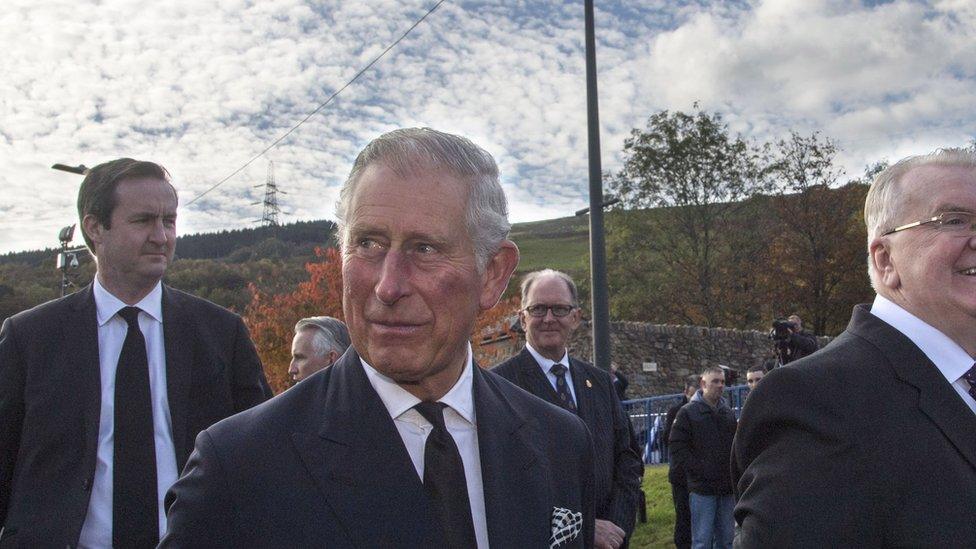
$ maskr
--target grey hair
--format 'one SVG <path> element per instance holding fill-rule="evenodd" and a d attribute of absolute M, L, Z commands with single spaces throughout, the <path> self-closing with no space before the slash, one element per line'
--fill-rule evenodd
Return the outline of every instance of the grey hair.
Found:
<path fill-rule="evenodd" d="M 369 166 L 380 163 L 402 177 L 416 174 L 420 170 L 441 170 L 457 178 L 469 188 L 466 216 L 467 229 L 475 250 L 479 271 L 483 270 L 488 261 L 500 248 L 510 231 L 506 198 L 500 184 L 498 168 L 492 156 L 486 151 L 466 138 L 428 128 L 403 128 L 386 133 L 373 140 L 359 153 L 341 190 L 335 213 L 338 221 L 340 246 L 345 247 L 348 216 L 360 177 Z"/>
<path fill-rule="evenodd" d="M 305 329 L 313 329 L 312 347 L 317 356 L 325 356 L 330 350 L 335 349 L 339 355 L 343 355 L 350 344 L 350 338 L 347 327 L 342 321 L 329 316 L 318 316 L 300 319 L 294 329 L 296 335 Z"/>
<path fill-rule="evenodd" d="M 703 368 L 700 375 L 699 379 L 703 378 L 706 374 L 716 374 L 725 375 L 725 370 L 718 366 L 708 366 Z"/>
<path fill-rule="evenodd" d="M 915 169 L 926 166 L 945 167 L 956 167 L 976 169 L 976 152 L 968 149 L 956 148 L 942 148 L 928 154 L 908 157 L 897 162 L 877 174 L 870 187 L 865 202 L 864 215 L 867 232 L 868 246 L 885 232 L 893 228 L 901 221 L 902 209 L 904 205 L 902 197 L 903 191 L 903 181 L 906 174 Z M 869 256 L 868 263 L 872 284 L 876 289 L 874 267 Z"/>
<path fill-rule="evenodd" d="M 554 277 L 564 281 L 570 292 L 573 305 L 578 306 L 579 304 L 577 287 L 573 279 L 568 275 L 562 272 L 551 269 L 544 269 L 538 271 L 530 272 L 523 277 L 520 284 L 522 302 L 524 303 L 527 295 L 533 285 L 538 279 L 546 277 Z"/>

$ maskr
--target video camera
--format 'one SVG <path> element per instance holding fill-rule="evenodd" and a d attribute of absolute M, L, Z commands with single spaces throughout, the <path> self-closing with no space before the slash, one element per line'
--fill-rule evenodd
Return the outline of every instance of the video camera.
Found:
<path fill-rule="evenodd" d="M 784 342 L 789 340 L 791 335 L 795 329 L 794 323 L 784 319 L 775 319 L 772 324 L 772 328 L 769 334 L 769 338 L 777 342 Z"/>

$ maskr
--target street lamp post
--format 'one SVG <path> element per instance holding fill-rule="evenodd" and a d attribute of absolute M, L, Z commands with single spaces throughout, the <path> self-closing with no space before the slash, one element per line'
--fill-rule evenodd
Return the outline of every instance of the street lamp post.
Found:
<path fill-rule="evenodd" d="M 601 152 L 599 130 L 597 79 L 595 48 L 593 0 L 585 0 L 585 33 L 588 133 L 590 212 L 590 242 L 593 357 L 596 366 L 610 372 L 611 358 L 609 335 L 609 315 L 604 233 Z"/>
<path fill-rule="evenodd" d="M 79 266 L 79 257 L 87 251 L 86 247 L 69 248 L 75 229 L 75 223 L 61 229 L 58 235 L 60 246 L 55 267 L 61 272 L 60 295 L 64 296 L 68 288 L 73 285 L 72 276 Z M 88 175 L 89 169 L 85 165 L 71 166 L 55 163 L 50 168 L 80 175 Z"/>
<path fill-rule="evenodd" d="M 53 169 L 81 175 L 87 175 L 89 168 L 82 164 L 77 166 L 69 166 L 64 164 L 56 163 L 51 166 L 52 170 Z"/>

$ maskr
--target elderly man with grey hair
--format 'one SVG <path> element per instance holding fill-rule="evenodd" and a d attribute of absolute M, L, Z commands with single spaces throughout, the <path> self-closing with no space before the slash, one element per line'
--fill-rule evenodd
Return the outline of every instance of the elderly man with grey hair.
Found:
<path fill-rule="evenodd" d="M 577 287 L 570 275 L 550 269 L 525 274 L 521 284 L 521 305 L 519 320 L 526 333 L 526 345 L 521 351 L 491 370 L 536 396 L 579 416 L 588 425 L 594 444 L 595 548 L 600 549 L 615 549 L 627 546 L 634 527 L 639 503 L 643 462 L 629 420 L 621 405 L 610 374 L 568 353 L 568 345 L 581 320 Z"/>
<path fill-rule="evenodd" d="M 856 306 L 847 330 L 821 351 L 771 372 L 753 391 L 745 404 L 734 445 L 732 464 L 739 500 L 734 514 L 741 525 L 740 547 L 976 547 L 976 524 L 973 520 L 973 504 L 976 499 L 976 236 L 976 156 L 969 150 L 943 149 L 932 154 L 904 159 L 877 175 L 866 197 L 865 212 L 869 274 L 876 294 L 873 304 Z"/>
<path fill-rule="evenodd" d="M 289 365 L 288 373 L 293 382 L 296 383 L 323 369 L 332 365 L 348 348 L 350 341 L 347 327 L 342 321 L 328 316 L 317 316 L 302 319 L 297 323 L 294 330 L 295 334 L 292 343 L 292 359 Z"/>
<path fill-rule="evenodd" d="M 575 415 L 542 402 L 474 363 L 469 340 L 479 313 L 496 305 L 518 263 L 518 249 L 508 238 L 507 205 L 493 157 L 468 139 L 429 129 L 394 130 L 372 141 L 359 155 L 341 192 L 337 211 L 342 259 L 343 307 L 352 347 L 332 366 L 248 414 L 238 415 L 201 434 L 183 476 L 168 495 L 170 528 L 163 547 L 450 547 L 592 547 L 594 534 L 592 441 L 584 423 Z"/>

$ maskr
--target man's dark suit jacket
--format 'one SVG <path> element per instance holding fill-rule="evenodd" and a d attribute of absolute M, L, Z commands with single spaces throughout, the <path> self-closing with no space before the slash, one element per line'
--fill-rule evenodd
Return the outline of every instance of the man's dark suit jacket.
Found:
<path fill-rule="evenodd" d="M 86 516 L 95 468 L 101 396 L 96 308 L 91 285 L 80 291 L 6 319 L 0 332 L 0 524 L 4 526 L 0 547 L 76 546 Z M 168 396 L 177 466 L 181 468 L 188 458 L 196 433 L 217 421 L 266 400 L 271 396 L 259 359 L 240 317 L 214 304 L 163 285 L 162 307 Z"/>
<path fill-rule="evenodd" d="M 629 534 L 634 529 L 643 465 L 629 420 L 624 413 L 616 394 L 610 374 L 570 356 L 570 369 L 580 417 L 590 430 L 594 444 L 594 487 L 596 518 L 611 521 Z M 557 394 L 528 349 L 524 348 L 519 354 L 494 367 L 492 371 L 510 380 L 520 387 L 554 405 L 559 407 Z"/>
<path fill-rule="evenodd" d="M 747 399 L 735 439 L 731 464 L 739 498 L 734 515 L 742 527 L 737 547 L 976 547 L 976 417 L 935 366 L 908 338 L 870 313 L 866 306 L 858 305 L 846 331 L 823 350 L 768 374 Z"/>
<path fill-rule="evenodd" d="M 355 350 L 351 347 L 332 367 L 319 372 L 266 403 L 221 422 L 201 433 L 182 477 L 167 494 L 168 532 L 160 547 L 257 547 L 404 548 L 439 547 L 436 527 L 420 479 L 386 407 L 370 383 Z M 492 548 L 548 548 L 554 507 L 582 513 L 582 530 L 573 542 L 559 547 L 591 547 L 593 532 L 591 461 L 592 448 L 586 428 L 577 417 L 535 399 L 500 377 L 474 367 L 473 391 L 489 541 Z"/>

